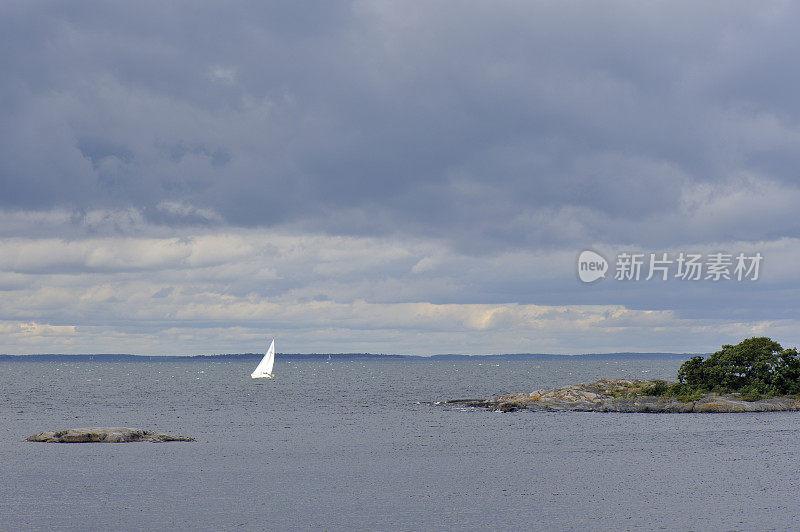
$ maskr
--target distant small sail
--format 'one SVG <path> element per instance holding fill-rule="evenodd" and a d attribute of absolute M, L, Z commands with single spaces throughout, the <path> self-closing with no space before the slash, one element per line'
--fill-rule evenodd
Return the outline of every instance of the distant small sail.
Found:
<path fill-rule="evenodd" d="M 272 372 L 274 364 L 275 352 L 274 337 L 265 355 L 260 362 L 251 375 L 252 378 L 272 378 L 273 376 Z"/>

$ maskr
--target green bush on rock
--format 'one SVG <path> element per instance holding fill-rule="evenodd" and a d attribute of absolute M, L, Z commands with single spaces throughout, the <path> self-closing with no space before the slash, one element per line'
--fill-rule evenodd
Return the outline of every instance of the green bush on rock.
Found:
<path fill-rule="evenodd" d="M 669 386 L 666 381 L 660 380 L 655 380 L 652 385 L 643 387 L 640 392 L 644 395 L 649 395 L 658 396 L 667 395 L 669 391 Z"/>

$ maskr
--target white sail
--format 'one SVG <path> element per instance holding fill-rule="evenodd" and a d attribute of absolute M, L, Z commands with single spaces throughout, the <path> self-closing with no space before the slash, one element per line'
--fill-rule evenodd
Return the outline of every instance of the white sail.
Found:
<path fill-rule="evenodd" d="M 272 371 L 274 364 L 275 351 L 274 346 L 274 337 L 265 355 L 260 362 L 251 375 L 252 378 L 273 378 Z"/>

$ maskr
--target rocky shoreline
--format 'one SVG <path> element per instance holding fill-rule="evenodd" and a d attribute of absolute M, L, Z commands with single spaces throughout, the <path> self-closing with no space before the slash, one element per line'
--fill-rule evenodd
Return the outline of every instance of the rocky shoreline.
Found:
<path fill-rule="evenodd" d="M 111 443 L 140 442 L 152 442 L 157 443 L 171 441 L 195 441 L 195 438 L 156 433 L 148 430 L 117 427 L 109 428 L 101 427 L 93 428 L 79 428 L 60 431 L 46 431 L 28 437 L 26 441 L 53 443 L 83 443 L 88 442 Z"/>
<path fill-rule="evenodd" d="M 786 411 L 800 411 L 800 398 L 784 396 L 765 398 L 754 401 L 747 401 L 737 394 L 708 394 L 690 401 L 681 401 L 674 397 L 666 396 L 646 395 L 647 388 L 654 385 L 659 381 L 626 379 L 602 379 L 595 382 L 534 391 L 529 393 L 522 393 L 497 396 L 486 399 L 460 399 L 450 400 L 441 404 L 483 408 L 494 411 L 509 412 L 519 410 L 544 411 L 581 411 L 604 412 L 645 413 L 720 413 Z"/>

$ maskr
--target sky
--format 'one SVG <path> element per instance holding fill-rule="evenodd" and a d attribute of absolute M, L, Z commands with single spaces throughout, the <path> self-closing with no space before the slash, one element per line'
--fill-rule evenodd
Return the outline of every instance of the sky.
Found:
<path fill-rule="evenodd" d="M 788 347 L 800 345 L 800 215 L 800 62 L 800 5 L 793 2 L 532 2 L 528 1 L 150 2 L 37 2 L 10 0 L 0 4 L 0 353 L 194 354 L 259 352 L 274 335 L 278 352 L 462 353 L 708 352 L 752 336 L 769 336 Z M 578 257 L 589 249 L 608 261 L 605 278 L 582 282 Z M 698 279 L 682 277 L 678 258 L 693 255 L 703 269 Z M 643 262 L 639 278 L 623 264 L 627 255 Z M 665 259 L 666 281 L 658 269 L 649 281 L 650 260 Z M 737 256 L 754 269 L 736 272 Z"/>

